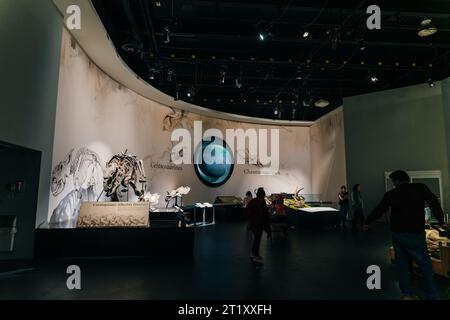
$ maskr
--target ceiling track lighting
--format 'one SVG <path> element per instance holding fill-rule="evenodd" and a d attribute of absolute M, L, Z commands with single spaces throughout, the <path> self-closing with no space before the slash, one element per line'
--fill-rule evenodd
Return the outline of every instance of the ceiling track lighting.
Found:
<path fill-rule="evenodd" d="M 428 77 L 427 80 L 427 84 L 428 84 L 430 88 L 434 88 L 435 87 L 435 83 L 431 77 Z"/>

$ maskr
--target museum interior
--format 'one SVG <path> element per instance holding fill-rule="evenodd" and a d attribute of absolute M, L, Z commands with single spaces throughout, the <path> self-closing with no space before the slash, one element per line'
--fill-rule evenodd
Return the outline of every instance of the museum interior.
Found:
<path fill-rule="evenodd" d="M 0 0 L 0 82 L 1 86 L 0 147 L 2 168 L 0 176 L 0 300 L 22 299 L 243 300 L 251 299 L 290 300 L 353 300 L 450 299 L 450 233 L 447 225 L 450 209 L 450 2 L 441 0 L 412 1 L 318 0 L 298 1 L 124 0 Z M 415 248 L 405 234 L 420 240 Z M 407 175 L 408 181 L 397 178 L 399 172 Z M 414 222 L 420 229 L 407 233 Z M 414 294 L 404 288 L 407 281 Z"/>

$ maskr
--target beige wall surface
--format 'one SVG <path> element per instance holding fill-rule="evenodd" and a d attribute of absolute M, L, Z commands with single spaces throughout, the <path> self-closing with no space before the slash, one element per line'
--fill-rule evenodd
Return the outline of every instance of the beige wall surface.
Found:
<path fill-rule="evenodd" d="M 329 127 L 329 120 L 324 119 L 316 125 L 314 137 L 315 153 L 311 152 L 310 127 L 287 127 L 256 125 L 217 119 L 184 112 L 178 111 L 145 98 L 122 86 L 101 71 L 87 56 L 68 32 L 64 29 L 62 42 L 60 72 L 52 166 L 54 167 L 64 160 L 71 149 L 76 153 L 80 148 L 87 148 L 96 154 L 103 169 L 106 163 L 113 155 L 125 150 L 143 160 L 148 182 L 147 191 L 164 195 L 166 191 L 186 185 L 191 187 L 191 191 L 185 198 L 185 203 L 212 201 L 219 195 L 234 195 L 243 197 L 246 191 L 262 186 L 269 192 L 294 192 L 297 187 L 304 187 L 304 193 L 309 194 L 323 191 L 327 196 L 342 179 L 336 171 L 345 170 L 342 160 L 342 141 L 343 137 L 341 113 L 337 111 L 331 119 L 334 127 Z M 204 130 L 211 128 L 217 128 L 225 134 L 225 129 L 279 129 L 280 139 L 280 165 L 279 174 L 271 175 L 247 174 L 260 169 L 254 165 L 235 165 L 233 175 L 226 184 L 217 188 L 206 187 L 197 177 L 192 165 L 181 165 L 181 170 L 155 168 L 155 164 L 170 165 L 170 155 L 173 144 L 170 139 L 172 131 L 177 128 L 193 129 L 193 123 L 197 120 L 202 121 Z M 48 215 L 40 219 L 49 219 L 62 200 L 74 189 L 73 177 L 69 174 L 63 191 L 55 196 L 50 191 Z M 319 187 L 313 188 L 312 174 L 323 169 L 326 172 L 323 177 L 316 179 L 320 183 Z M 159 207 L 164 205 L 164 197 L 160 197 Z M 325 143 L 324 150 L 319 144 Z M 333 138 L 327 136 L 330 131 Z M 312 162 L 312 153 L 316 158 Z M 104 195 L 99 198 L 105 200 Z M 339 180 L 336 184 L 333 179 Z"/>
<path fill-rule="evenodd" d="M 442 82 L 436 82 L 436 87 L 430 88 L 427 83 L 419 85 L 352 97 L 344 99 L 345 138 L 347 175 L 349 184 L 359 183 L 363 185 L 366 213 L 370 212 L 381 199 L 385 191 L 385 172 L 401 169 L 408 171 L 440 170 L 442 175 L 444 208 L 448 210 L 450 202 L 450 192 L 444 110 L 445 102 L 442 92 Z"/>
<path fill-rule="evenodd" d="M 337 201 L 337 195 L 342 185 L 346 185 L 346 169 L 344 129 L 343 110 L 341 107 L 318 120 L 314 125 L 310 127 L 311 147 L 311 152 L 312 192 L 321 196 L 322 199 L 328 201 Z"/>

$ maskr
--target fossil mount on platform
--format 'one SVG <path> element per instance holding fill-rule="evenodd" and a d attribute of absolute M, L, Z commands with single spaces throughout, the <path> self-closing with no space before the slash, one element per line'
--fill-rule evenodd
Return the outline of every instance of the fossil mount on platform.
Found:
<path fill-rule="evenodd" d="M 120 154 L 115 155 L 106 163 L 106 173 L 104 179 L 103 187 L 107 197 L 111 197 L 111 201 L 116 202 L 123 199 L 124 195 L 128 195 L 129 188 L 131 187 L 135 195 L 138 197 L 139 201 L 144 201 L 147 179 L 145 174 L 142 160 L 138 160 L 135 155 L 128 155 L 126 150 Z M 138 186 L 140 183 L 140 189 Z"/>

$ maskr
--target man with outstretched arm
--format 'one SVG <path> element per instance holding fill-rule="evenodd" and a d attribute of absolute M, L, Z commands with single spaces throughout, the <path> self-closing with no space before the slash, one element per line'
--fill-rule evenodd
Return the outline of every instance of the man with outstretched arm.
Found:
<path fill-rule="evenodd" d="M 412 259 L 421 270 L 425 284 L 426 296 L 427 299 L 439 299 L 439 293 L 435 284 L 434 275 L 425 239 L 424 229 L 425 219 L 424 206 L 427 201 L 433 214 L 438 221 L 443 227 L 447 228 L 444 219 L 444 214 L 436 196 L 433 194 L 425 184 L 417 183 L 411 183 L 408 174 L 404 171 L 399 170 L 392 173 L 390 177 L 395 188 L 384 195 L 381 201 L 366 220 L 366 224 L 363 230 L 367 230 L 369 225 L 380 217 L 390 208 L 392 212 L 390 216 L 392 236 L 392 241 L 395 253 L 395 261 L 398 274 L 400 290 L 402 291 L 403 299 L 412 299 L 415 297 L 412 291 L 409 276 L 409 264 Z"/>

